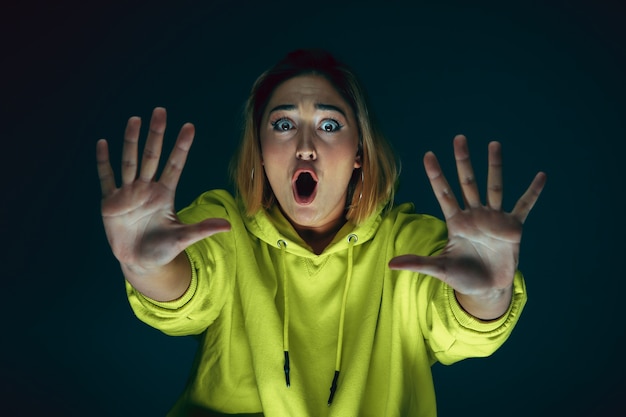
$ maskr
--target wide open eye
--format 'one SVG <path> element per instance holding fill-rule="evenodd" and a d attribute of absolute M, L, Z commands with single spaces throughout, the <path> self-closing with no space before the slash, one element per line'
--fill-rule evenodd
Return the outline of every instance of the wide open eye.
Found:
<path fill-rule="evenodd" d="M 325 132 L 329 132 L 328 133 L 337 131 L 337 130 L 341 129 L 342 125 L 334 119 L 325 119 L 321 124 L 320 128 Z"/>
<path fill-rule="evenodd" d="M 279 131 L 288 131 L 294 128 L 294 124 L 292 122 L 285 118 L 281 118 L 271 123 L 272 126 L 274 130 Z"/>

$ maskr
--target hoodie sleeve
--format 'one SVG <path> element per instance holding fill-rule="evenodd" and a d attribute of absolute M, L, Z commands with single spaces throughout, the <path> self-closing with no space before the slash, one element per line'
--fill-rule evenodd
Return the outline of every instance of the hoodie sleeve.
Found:
<path fill-rule="evenodd" d="M 139 292 L 126 281 L 126 289 L 129 302 L 136 316 L 145 323 L 169 335 L 176 336 L 198 334 L 204 331 L 218 316 L 222 308 L 227 292 L 231 290 L 231 277 L 234 273 L 235 246 L 232 231 L 217 234 L 202 240 L 186 248 L 185 252 L 191 263 L 192 275 L 189 288 L 179 299 L 167 302 L 160 302 L 149 298 Z M 232 197 L 225 192 L 213 191 L 202 195 L 191 205 L 177 214 L 183 223 L 195 223 L 208 218 L 225 218 L 233 223 L 237 209 Z"/>
<path fill-rule="evenodd" d="M 465 311 L 458 302 L 453 289 L 448 285 L 434 277 L 422 274 L 413 275 L 413 279 L 417 278 L 414 293 L 415 310 L 417 314 L 418 333 L 423 337 L 433 361 L 438 361 L 444 364 L 450 364 L 466 358 L 489 356 L 501 346 L 509 336 L 518 320 L 527 299 L 525 284 L 521 272 L 517 271 L 514 278 L 512 300 L 508 310 L 502 317 L 492 321 L 483 321 L 474 317 Z M 423 256 L 437 255 L 445 247 L 447 240 L 447 231 L 445 223 L 439 219 L 425 215 L 413 214 L 412 207 L 399 211 L 395 224 L 395 254 L 413 253 Z"/>
<path fill-rule="evenodd" d="M 490 321 L 482 321 L 467 313 L 459 304 L 451 287 L 435 278 L 423 275 L 417 302 L 428 306 L 428 311 L 424 312 L 420 324 L 425 336 L 429 343 L 429 347 L 435 359 L 440 362 L 447 365 L 469 357 L 483 357 L 491 355 L 507 340 L 519 318 L 527 299 L 524 280 L 522 274 L 517 270 L 514 280 L 512 300 L 506 313 L 500 318 Z"/>

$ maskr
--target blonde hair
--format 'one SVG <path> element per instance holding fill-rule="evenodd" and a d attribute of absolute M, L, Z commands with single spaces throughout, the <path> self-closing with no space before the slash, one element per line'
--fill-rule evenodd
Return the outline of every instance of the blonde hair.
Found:
<path fill-rule="evenodd" d="M 271 207 L 275 202 L 275 196 L 265 175 L 261 160 L 261 151 L 259 133 L 261 119 L 271 95 L 278 86 L 287 80 L 300 75 L 313 74 L 325 77 L 352 108 L 358 123 L 359 133 L 359 146 L 358 150 L 362 166 L 354 171 L 348 187 L 348 200 L 346 206 L 346 219 L 358 225 L 376 212 L 383 205 L 391 206 L 393 199 L 398 174 L 395 157 L 389 144 L 376 125 L 370 112 L 365 92 L 352 70 L 324 50 L 314 50 L 297 50 L 290 53 L 282 60 L 259 76 L 253 85 L 245 107 L 243 133 L 239 149 L 231 166 L 231 173 L 239 195 L 245 206 L 247 215 L 253 216 L 259 209 Z"/>

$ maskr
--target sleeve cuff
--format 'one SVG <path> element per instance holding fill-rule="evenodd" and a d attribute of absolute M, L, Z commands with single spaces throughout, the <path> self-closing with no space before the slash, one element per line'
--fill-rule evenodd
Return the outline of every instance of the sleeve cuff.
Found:
<path fill-rule="evenodd" d="M 478 319 L 465 311 L 459 303 L 452 288 L 447 285 L 444 286 L 450 308 L 456 321 L 463 327 L 478 332 L 491 332 L 496 330 L 504 325 L 509 321 L 519 315 L 526 301 L 526 290 L 524 280 L 520 271 L 516 271 L 513 284 L 513 288 L 512 299 L 508 309 L 500 318 L 489 321 L 485 321 Z"/>
<path fill-rule="evenodd" d="M 189 286 L 183 295 L 174 300 L 162 302 L 152 299 L 136 291 L 137 296 L 142 298 L 146 301 L 151 304 L 167 310 L 176 310 L 187 304 L 193 297 L 196 291 L 198 283 L 198 275 L 196 266 L 186 248 L 185 253 L 189 260 L 191 267 L 192 277 Z"/>

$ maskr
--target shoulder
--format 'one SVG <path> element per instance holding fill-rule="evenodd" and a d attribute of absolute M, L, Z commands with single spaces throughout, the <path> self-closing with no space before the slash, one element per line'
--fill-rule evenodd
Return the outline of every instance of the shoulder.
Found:
<path fill-rule="evenodd" d="M 240 205 L 235 197 L 229 192 L 225 190 L 217 189 L 204 192 L 199 196 L 190 204 L 186 207 L 177 213 L 182 222 L 197 222 L 207 218 L 221 218 L 232 219 L 240 216 Z"/>
<path fill-rule="evenodd" d="M 382 213 L 382 219 L 385 226 L 395 229 L 401 228 L 403 229 L 408 227 L 413 229 L 417 228 L 424 231 L 430 229 L 434 232 L 441 230 L 445 230 L 446 226 L 444 221 L 432 215 L 415 212 L 415 207 L 413 203 L 403 203 L 393 207 Z"/>
<path fill-rule="evenodd" d="M 390 239 L 392 240 L 397 251 L 411 253 L 416 253 L 423 252 L 429 254 L 444 247 L 447 241 L 447 228 L 445 222 L 438 218 L 428 214 L 416 213 L 413 203 L 404 203 L 393 207 L 382 214 L 382 220 L 380 228 L 380 232 L 388 234 Z"/>
<path fill-rule="evenodd" d="M 201 205 L 222 205 L 220 206 L 229 205 L 237 205 L 236 200 L 234 196 L 228 191 L 221 189 L 213 189 L 205 192 L 195 199 L 190 206 Z"/>

